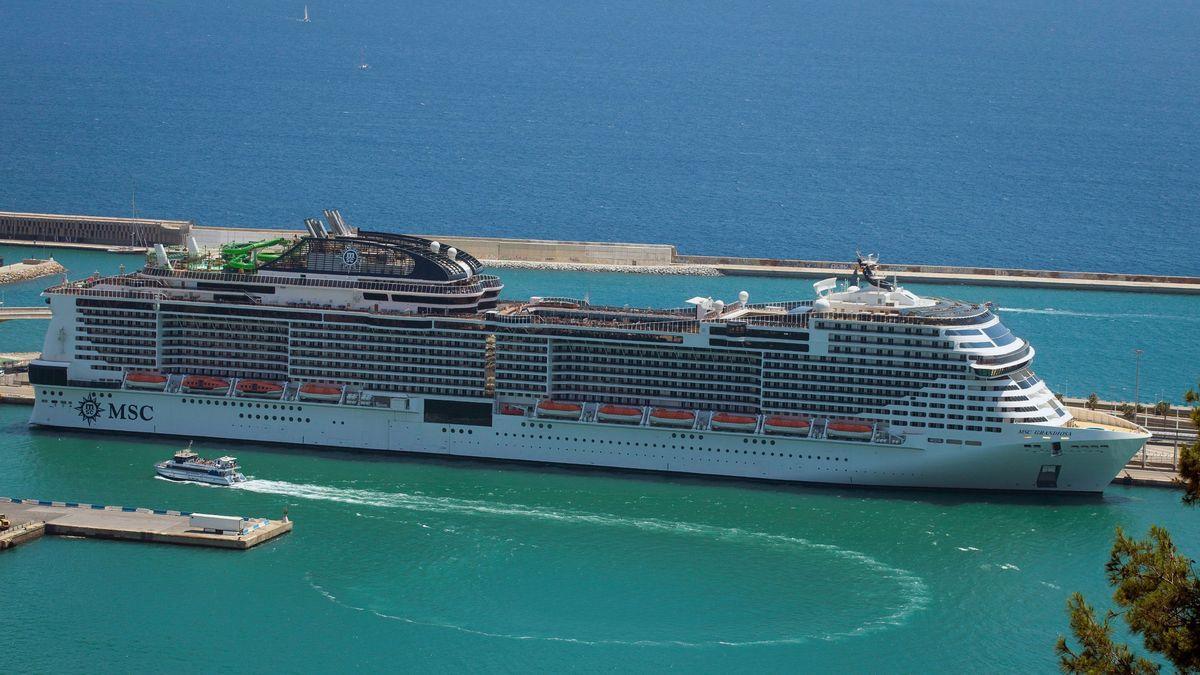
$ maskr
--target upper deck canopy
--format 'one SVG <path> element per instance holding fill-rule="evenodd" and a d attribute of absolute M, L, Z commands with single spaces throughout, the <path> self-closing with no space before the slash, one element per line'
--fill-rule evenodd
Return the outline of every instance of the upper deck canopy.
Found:
<path fill-rule="evenodd" d="M 371 232 L 361 232 L 356 236 L 338 236 L 330 238 L 304 237 L 274 260 L 260 266 L 260 270 L 326 274 L 337 274 L 367 277 L 399 278 L 437 282 L 453 282 L 467 280 L 476 275 L 482 268 L 481 263 L 472 256 L 428 239 L 406 235 Z"/>

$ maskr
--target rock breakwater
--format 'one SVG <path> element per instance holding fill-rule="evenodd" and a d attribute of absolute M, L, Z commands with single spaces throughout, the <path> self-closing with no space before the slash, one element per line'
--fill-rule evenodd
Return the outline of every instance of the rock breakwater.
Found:
<path fill-rule="evenodd" d="M 0 284 L 6 284 L 30 280 L 50 275 L 62 273 L 66 271 L 64 267 L 52 258 L 45 260 L 30 258 L 14 264 L 0 267 Z"/>

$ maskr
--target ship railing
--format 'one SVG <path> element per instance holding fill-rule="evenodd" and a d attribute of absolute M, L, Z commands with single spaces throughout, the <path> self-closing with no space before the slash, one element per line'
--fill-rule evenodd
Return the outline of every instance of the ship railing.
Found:
<path fill-rule="evenodd" d="M 128 290 L 113 290 L 89 288 L 65 285 L 48 288 L 46 293 L 95 297 L 129 298 L 148 299 L 165 299 L 167 294 L 160 292 L 155 292 Z"/>

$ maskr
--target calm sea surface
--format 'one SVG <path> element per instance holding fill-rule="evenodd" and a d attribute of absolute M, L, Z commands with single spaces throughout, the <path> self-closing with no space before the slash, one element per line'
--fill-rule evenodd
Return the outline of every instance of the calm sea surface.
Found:
<path fill-rule="evenodd" d="M 1190 2 L 793 2 L 362 2 L 309 3 L 312 23 L 299 23 L 303 3 L 61 2 L 0 4 L 0 209 L 127 214 L 135 188 L 139 213 L 223 225 L 288 225 L 337 205 L 353 225 L 470 234 L 675 243 L 686 252 L 846 259 L 856 248 L 881 252 L 885 260 L 1194 274 L 1200 271 L 1195 222 L 1200 202 L 1200 8 Z M 200 444 L 203 454 L 235 453 L 254 479 L 242 490 L 213 489 L 154 480 L 150 466 L 176 448 L 172 440 L 27 429 L 28 408 L 0 406 L 0 494 L 253 515 L 291 514 L 298 529 L 283 539 L 247 554 L 50 538 L 0 556 L 0 619 L 5 671 L 494 670 L 691 670 L 1051 671 L 1066 596 L 1075 589 L 1106 606 L 1103 565 L 1115 525 L 1143 533 L 1151 523 L 1165 524 L 1194 556 L 1200 520 L 1169 491 L 1114 487 L 1101 499 L 1059 501 L 881 491 L 797 488 L 266 447 L 248 439 Z M 914 291 L 996 302 L 1006 323 L 1037 346 L 1036 370 L 1059 392 L 1132 398 L 1135 348 L 1142 348 L 1141 396 L 1175 398 L 1200 376 L 1200 298 L 921 285 Z M 597 303 L 671 305 L 698 294 L 731 299 L 743 288 L 756 300 L 810 297 L 805 281 L 507 271 L 507 296 L 586 295 Z M 60 251 L 72 277 L 138 266 L 141 257 Z M 46 322 L 0 322 L 0 351 L 39 350 Z M 8 305 L 34 305 L 45 280 L 3 288 Z M 0 247 L 7 260 L 31 251 Z"/>
<path fill-rule="evenodd" d="M 625 0 L 565 3 L 513 0 L 424 3 L 371 0 L 309 3 L 312 23 L 298 22 L 303 3 L 51 2 L 0 3 L 0 208 L 126 215 L 135 186 L 140 213 L 220 225 L 297 225 L 324 207 L 339 206 L 351 224 L 470 234 L 676 243 L 686 252 L 845 259 L 858 247 L 893 261 L 1196 274 L 1200 259 L 1194 240 L 1200 193 L 1200 4 L 1186 0 L 1077 2 L 1030 0 L 1007 2 L 885 0 L 768 2 Z"/>

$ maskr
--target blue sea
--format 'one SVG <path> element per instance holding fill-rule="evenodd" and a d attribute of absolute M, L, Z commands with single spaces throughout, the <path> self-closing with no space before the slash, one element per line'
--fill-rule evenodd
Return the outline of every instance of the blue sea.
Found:
<path fill-rule="evenodd" d="M 685 253 L 844 259 L 860 248 L 892 261 L 1181 274 L 1200 274 L 1195 220 L 1200 206 L 1200 5 L 1189 2 L 623 2 L 404 2 L 309 2 L 310 23 L 299 22 L 304 2 L 0 2 L 0 209 L 129 215 L 184 217 L 208 225 L 291 226 L 335 206 L 357 227 L 461 234 L 674 243 Z M 0 495 L 270 516 L 290 511 L 295 532 L 247 554 L 51 538 L 0 555 L 0 669 L 15 672 L 470 671 L 1053 672 L 1053 640 L 1066 629 L 1065 598 L 1078 589 L 1102 609 L 1112 606 L 1102 570 L 1115 526 L 1143 534 L 1152 522 L 1168 526 L 1185 552 L 1200 557 L 1200 518 L 1167 489 L 1112 487 L 1103 498 L 1075 500 L 798 487 L 263 446 L 254 439 L 196 442 L 203 455 L 236 454 L 253 480 L 242 490 L 223 490 L 154 480 L 150 466 L 176 449 L 177 440 L 29 429 L 26 408 L 0 405 Z M 1200 297 L 918 284 L 916 292 L 995 302 L 1006 324 L 1037 347 L 1036 369 L 1057 392 L 1127 399 L 1134 395 L 1134 349 L 1144 349 L 1137 378 L 1142 399 L 1175 399 L 1200 376 Z M 810 282 L 789 279 L 664 277 L 504 270 L 505 296 L 584 295 L 599 303 L 675 306 L 692 295 L 808 298 Z M 74 278 L 138 266 L 141 257 L 0 246 L 0 257 L 54 254 Z M 0 322 L 0 352 L 39 350 L 47 322 Z M 7 305 L 33 305 L 49 279 L 0 288 Z"/>
<path fill-rule="evenodd" d="M 1193 245 L 1200 194 L 1200 6 L 1196 2 L 904 0 L 733 2 L 470 0 L 444 4 L 365 0 L 309 4 L 311 23 L 300 23 L 303 2 L 49 2 L 0 3 L 0 209 L 129 215 L 134 191 L 139 214 L 219 225 L 295 226 L 324 208 L 339 206 L 351 225 L 461 234 L 672 243 L 687 253 L 846 259 L 857 249 L 879 252 L 885 261 L 1188 274 L 1200 271 L 1200 247 Z"/>

